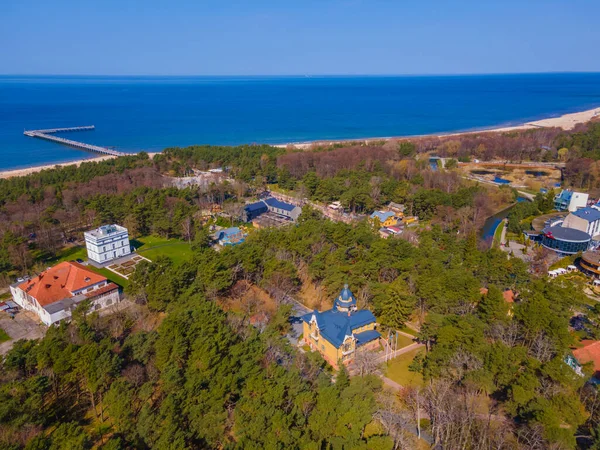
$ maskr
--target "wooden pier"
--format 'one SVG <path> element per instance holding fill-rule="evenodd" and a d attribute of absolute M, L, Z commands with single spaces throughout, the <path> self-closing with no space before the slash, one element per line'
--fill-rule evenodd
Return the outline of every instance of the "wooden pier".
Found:
<path fill-rule="evenodd" d="M 93 125 L 87 126 L 38 130 L 34 130 L 24 131 L 24 135 L 31 137 L 43 139 L 76 148 L 112 156 L 122 156 L 126 154 L 109 148 L 84 143 L 59 137 L 53 135 L 56 133 L 70 132 L 94 130 L 96 126 Z"/>

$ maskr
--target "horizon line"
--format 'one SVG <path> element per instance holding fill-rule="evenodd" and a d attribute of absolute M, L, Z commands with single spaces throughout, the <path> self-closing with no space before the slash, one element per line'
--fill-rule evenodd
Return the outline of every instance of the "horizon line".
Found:
<path fill-rule="evenodd" d="M 246 77 L 254 78 L 269 77 L 298 77 L 302 78 L 319 77 L 427 77 L 478 76 L 519 75 L 570 74 L 600 74 L 600 70 L 595 71 L 535 71 L 513 72 L 475 72 L 453 73 L 366 73 L 347 74 L 325 73 L 272 74 L 100 74 L 88 73 L 82 74 L 60 73 L 0 73 L 0 77 L 121 77 L 125 78 L 140 77 L 189 78 L 198 78 L 219 77 L 223 78 Z"/>

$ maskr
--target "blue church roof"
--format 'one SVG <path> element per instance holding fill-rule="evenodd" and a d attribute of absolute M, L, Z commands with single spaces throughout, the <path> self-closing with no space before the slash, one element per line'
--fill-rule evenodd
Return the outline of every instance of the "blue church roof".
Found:
<path fill-rule="evenodd" d="M 354 335 L 357 340 L 357 345 L 359 346 L 372 341 L 381 337 L 381 335 L 378 331 L 374 330 L 368 330 Z"/>
<path fill-rule="evenodd" d="M 346 336 L 351 336 L 353 330 L 376 321 L 374 315 L 368 310 L 363 310 L 355 311 L 350 313 L 338 311 L 336 308 L 322 312 L 314 311 L 303 316 L 304 322 L 309 323 L 314 315 L 321 335 L 329 342 L 337 348 L 342 345 Z M 368 341 L 367 339 L 373 340 L 375 338 L 371 334 L 365 335 L 364 332 L 356 335 L 355 337 L 363 335 L 363 343 Z"/>
<path fill-rule="evenodd" d="M 339 296 L 335 299 L 334 304 L 334 308 L 340 307 L 344 308 L 348 308 L 352 306 L 356 306 L 356 299 L 346 283 L 341 291 Z"/>

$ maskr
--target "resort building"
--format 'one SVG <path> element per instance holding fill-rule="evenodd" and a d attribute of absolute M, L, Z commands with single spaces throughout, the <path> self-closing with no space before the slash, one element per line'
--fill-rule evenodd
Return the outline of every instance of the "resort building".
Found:
<path fill-rule="evenodd" d="M 272 197 L 270 197 L 261 201 L 246 205 L 244 209 L 244 218 L 246 222 L 250 222 L 262 215 L 266 213 L 271 213 L 283 218 L 285 218 L 295 222 L 298 218 L 302 211 L 301 207 L 280 201 Z"/>
<path fill-rule="evenodd" d="M 262 201 L 246 205 L 244 209 L 244 218 L 245 222 L 250 222 L 261 215 L 269 211 L 267 204 Z"/>
<path fill-rule="evenodd" d="M 580 208 L 584 208 L 587 204 L 588 199 L 589 195 L 586 193 L 575 192 L 570 190 L 562 190 L 560 194 L 555 197 L 554 202 L 555 209 L 559 211 L 568 211 L 573 212 Z"/>
<path fill-rule="evenodd" d="M 564 220 L 562 225 L 563 227 L 575 229 L 583 231 L 593 237 L 600 234 L 600 211 L 596 205 L 592 207 L 585 207 L 570 213 Z"/>
<path fill-rule="evenodd" d="M 596 251 L 587 251 L 583 253 L 579 263 L 582 269 L 590 275 L 596 278 L 600 278 L 600 253 Z"/>
<path fill-rule="evenodd" d="M 374 211 L 370 216 L 371 221 L 379 220 L 379 225 L 383 227 L 387 227 L 396 225 L 400 219 L 395 212 L 391 211 Z"/>
<path fill-rule="evenodd" d="M 311 349 L 318 351 L 332 367 L 339 369 L 339 361 L 346 365 L 353 361 L 356 352 L 371 350 L 379 346 L 380 333 L 375 330 L 376 322 L 374 315 L 368 310 L 357 310 L 356 299 L 346 284 L 335 301 L 332 309 L 322 312 L 314 311 L 303 316 L 303 332 L 304 340 Z"/>
<path fill-rule="evenodd" d="M 93 230 L 84 233 L 88 258 L 92 261 L 100 264 L 104 264 L 113 260 L 130 254 L 131 250 L 127 228 L 117 225 L 105 225 Z"/>
<path fill-rule="evenodd" d="M 586 232 L 576 229 L 557 226 L 549 227 L 543 229 L 540 236 L 541 245 L 562 255 L 576 254 L 577 253 L 587 251 L 591 241 L 591 236 Z"/>
<path fill-rule="evenodd" d="M 119 302 L 120 298 L 117 285 L 108 281 L 105 277 L 89 270 L 84 266 L 75 262 L 63 262 L 41 273 L 36 277 L 24 282 L 14 284 L 10 288 L 14 301 L 22 308 L 36 313 L 44 324 L 49 326 L 62 320 L 69 320 L 73 311 L 83 300 L 89 300 L 91 304 L 91 310 L 96 311 Z"/>

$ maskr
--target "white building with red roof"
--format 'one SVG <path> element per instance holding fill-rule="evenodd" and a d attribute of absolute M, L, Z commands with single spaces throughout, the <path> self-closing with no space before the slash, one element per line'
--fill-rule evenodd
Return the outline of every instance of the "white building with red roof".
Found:
<path fill-rule="evenodd" d="M 95 311 L 120 302 L 119 289 L 117 285 L 109 281 L 103 276 L 91 271 L 81 264 L 74 262 L 63 262 L 41 273 L 36 277 L 21 283 L 14 284 L 10 288 L 15 302 L 24 309 L 35 312 L 44 324 L 49 325 L 71 317 L 72 310 L 80 303 L 85 300 L 91 301 L 91 310 Z"/>

